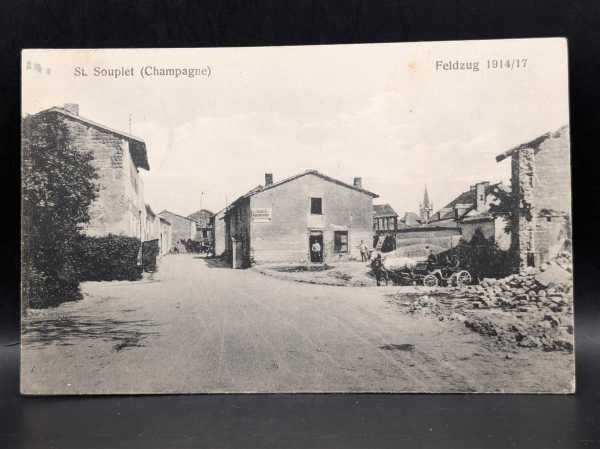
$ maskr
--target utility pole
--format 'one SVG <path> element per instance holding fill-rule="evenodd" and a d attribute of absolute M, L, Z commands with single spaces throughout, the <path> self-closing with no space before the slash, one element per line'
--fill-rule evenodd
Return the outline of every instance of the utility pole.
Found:
<path fill-rule="evenodd" d="M 202 210 L 203 198 L 203 197 L 205 193 L 204 191 L 201 191 L 200 196 L 200 210 Z"/>
<path fill-rule="evenodd" d="M 132 115 L 130 112 L 129 117 L 129 134 L 132 134 Z"/>

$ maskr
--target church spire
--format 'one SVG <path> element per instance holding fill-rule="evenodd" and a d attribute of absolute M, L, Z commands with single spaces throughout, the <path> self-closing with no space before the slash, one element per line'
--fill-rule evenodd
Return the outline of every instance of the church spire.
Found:
<path fill-rule="evenodd" d="M 425 223 L 429 222 L 431 218 L 433 210 L 433 203 L 430 201 L 428 193 L 427 186 L 425 185 L 423 201 L 420 205 L 420 214 L 421 220 Z"/>
<path fill-rule="evenodd" d="M 430 205 L 428 193 L 427 186 L 425 185 L 424 193 L 423 206 L 428 208 Z"/>

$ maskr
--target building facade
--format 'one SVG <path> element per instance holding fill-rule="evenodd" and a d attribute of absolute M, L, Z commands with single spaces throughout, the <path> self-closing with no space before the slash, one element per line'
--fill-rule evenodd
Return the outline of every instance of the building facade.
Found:
<path fill-rule="evenodd" d="M 146 222 L 146 209 L 144 199 L 144 184 L 139 172 L 140 169 L 149 170 L 146 145 L 143 140 L 130 134 L 115 130 L 79 115 L 79 106 L 75 104 L 67 104 L 63 107 L 54 107 L 40 112 L 34 116 L 38 120 L 53 119 L 63 125 L 70 145 L 83 151 L 89 151 L 93 156 L 92 163 L 97 173 L 98 194 L 89 209 L 90 221 L 84 228 L 85 233 L 92 236 L 103 236 L 109 234 L 122 235 L 144 239 Z"/>
<path fill-rule="evenodd" d="M 159 237 L 160 255 L 162 256 L 168 254 L 171 250 L 173 245 L 172 234 L 172 228 L 171 224 L 168 220 L 163 217 L 157 216 L 157 218 L 159 225 Z"/>
<path fill-rule="evenodd" d="M 394 231 L 398 229 L 398 215 L 394 209 L 388 204 L 383 204 L 379 205 L 373 205 L 373 229 L 375 232 L 382 231 Z"/>
<path fill-rule="evenodd" d="M 196 222 L 189 218 L 172 212 L 167 210 L 163 210 L 157 215 L 170 223 L 171 227 L 170 249 L 179 242 L 183 242 L 194 239 L 196 231 Z"/>
<path fill-rule="evenodd" d="M 272 174 L 265 175 L 265 186 L 259 186 L 236 200 L 225 210 L 225 236 L 226 252 L 231 255 L 233 267 L 247 267 L 253 263 L 282 262 L 300 263 L 360 259 L 360 245 L 363 241 L 368 247 L 372 247 L 373 207 L 372 201 L 377 195 L 362 188 L 362 178 L 355 178 L 353 184 L 348 184 L 322 174 L 315 170 L 309 170 L 273 184 Z M 313 250 L 316 243 L 321 249 L 318 258 Z"/>
<path fill-rule="evenodd" d="M 191 219 L 195 221 L 195 232 L 193 240 L 200 242 L 203 246 L 213 248 L 214 246 L 214 236 L 215 214 L 206 209 L 202 209 L 187 216 Z"/>
<path fill-rule="evenodd" d="M 557 255 L 562 250 L 571 250 L 571 198 L 570 163 L 570 128 L 566 125 L 555 131 L 547 133 L 531 141 L 515 147 L 495 157 L 498 162 L 511 157 L 511 188 L 514 193 L 513 210 L 511 216 L 512 239 L 511 243 L 516 255 L 515 269 L 521 271 L 530 266 L 538 266 Z"/>

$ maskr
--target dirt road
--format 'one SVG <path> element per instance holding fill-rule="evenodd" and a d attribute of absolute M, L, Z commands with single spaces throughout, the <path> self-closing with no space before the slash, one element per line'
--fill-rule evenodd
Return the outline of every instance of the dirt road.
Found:
<path fill-rule="evenodd" d="M 303 284 L 270 278 L 251 270 L 234 270 L 192 255 L 164 257 L 154 278 L 136 282 L 87 283 L 83 285 L 84 300 L 41 311 L 33 311 L 23 320 L 22 390 L 27 393 L 58 394 L 98 393 L 271 392 L 473 392 L 570 390 L 569 380 L 555 375 L 555 370 L 567 369 L 568 360 L 559 354 L 524 349 L 509 355 L 495 348 L 488 339 L 470 331 L 460 322 L 435 320 L 406 314 L 386 299 L 386 294 L 397 292 L 398 287 L 351 288 Z"/>

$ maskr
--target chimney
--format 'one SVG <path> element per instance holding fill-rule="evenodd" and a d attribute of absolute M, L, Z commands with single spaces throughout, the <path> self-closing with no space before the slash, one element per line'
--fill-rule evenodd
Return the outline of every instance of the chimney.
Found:
<path fill-rule="evenodd" d="M 489 184 L 489 182 L 481 182 L 476 184 L 476 207 L 477 211 L 481 212 L 485 210 L 486 200 L 486 189 Z"/>
<path fill-rule="evenodd" d="M 79 115 L 79 105 L 75 103 L 65 103 L 63 107 L 66 111 L 74 115 Z"/>
<path fill-rule="evenodd" d="M 273 174 L 271 173 L 265 173 L 265 187 L 273 184 Z"/>
<path fill-rule="evenodd" d="M 360 177 L 355 177 L 353 183 L 354 187 L 361 188 L 362 190 L 362 178 Z"/>

